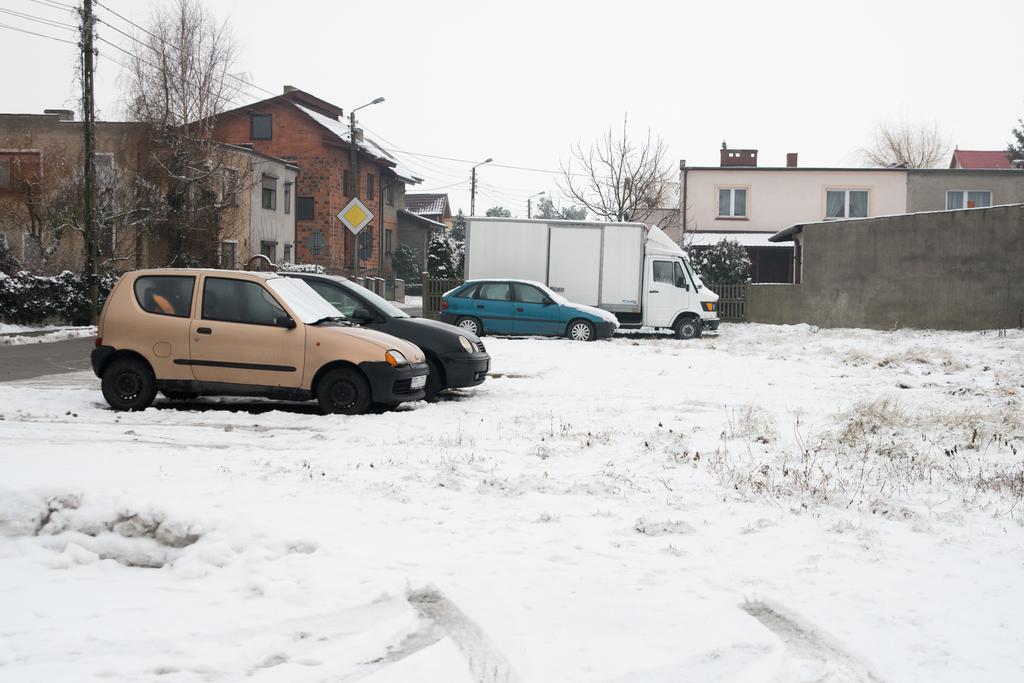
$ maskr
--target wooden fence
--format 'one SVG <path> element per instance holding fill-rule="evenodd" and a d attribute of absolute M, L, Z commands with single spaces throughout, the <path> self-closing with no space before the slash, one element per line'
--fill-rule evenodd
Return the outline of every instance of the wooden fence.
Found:
<path fill-rule="evenodd" d="M 746 304 L 747 284 L 716 284 L 706 283 L 707 287 L 719 295 L 718 308 L 718 315 L 721 320 L 732 322 L 746 320 Z"/>
<path fill-rule="evenodd" d="M 463 280 L 459 279 L 435 278 L 430 277 L 428 273 L 423 273 L 423 288 L 422 295 L 423 299 L 422 310 L 423 317 L 438 319 L 440 312 L 441 298 L 444 293 L 462 284 Z"/>

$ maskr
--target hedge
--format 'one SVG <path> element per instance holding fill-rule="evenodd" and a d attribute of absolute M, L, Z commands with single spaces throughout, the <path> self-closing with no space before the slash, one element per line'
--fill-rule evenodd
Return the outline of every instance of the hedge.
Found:
<path fill-rule="evenodd" d="M 89 324 L 89 312 L 88 289 L 83 275 L 66 271 L 54 276 L 36 276 L 24 270 L 10 276 L 0 272 L 0 322 L 25 325 L 61 322 L 73 325 Z M 101 307 L 117 279 L 114 274 L 101 275 L 99 286 Z"/>

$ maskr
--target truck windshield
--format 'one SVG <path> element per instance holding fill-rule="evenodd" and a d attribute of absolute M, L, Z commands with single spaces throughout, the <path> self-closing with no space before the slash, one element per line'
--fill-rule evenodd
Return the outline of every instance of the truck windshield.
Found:
<path fill-rule="evenodd" d="M 695 285 L 695 289 L 698 290 L 703 288 L 703 284 L 700 278 L 695 272 L 689 259 L 684 257 L 682 260 L 687 273 Z"/>

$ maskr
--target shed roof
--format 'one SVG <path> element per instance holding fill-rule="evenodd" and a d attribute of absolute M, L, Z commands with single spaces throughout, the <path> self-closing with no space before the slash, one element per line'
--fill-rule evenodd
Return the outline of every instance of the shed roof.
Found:
<path fill-rule="evenodd" d="M 710 231 L 692 233 L 692 238 L 688 245 L 690 248 L 697 247 L 708 247 L 726 239 L 735 241 L 745 247 L 759 247 L 778 248 L 787 246 L 770 241 L 773 236 L 772 232 L 732 232 Z"/>
<path fill-rule="evenodd" d="M 448 202 L 448 195 L 445 193 L 406 193 L 405 198 L 405 209 L 416 214 L 436 215 L 444 215 Z"/>

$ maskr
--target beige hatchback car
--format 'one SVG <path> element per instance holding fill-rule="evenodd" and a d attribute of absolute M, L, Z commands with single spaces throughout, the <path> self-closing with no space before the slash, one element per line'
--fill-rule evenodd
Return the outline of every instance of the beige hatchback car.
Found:
<path fill-rule="evenodd" d="M 91 361 L 106 400 L 115 410 L 143 410 L 151 404 L 158 390 L 170 399 L 185 399 L 200 395 L 260 396 L 288 400 L 317 400 L 322 413 L 358 414 L 423 398 L 428 369 L 423 352 L 415 345 L 386 334 L 348 324 L 345 318 L 301 280 L 264 273 L 201 269 L 157 269 L 128 272 L 117 282 L 102 311 Z"/>

